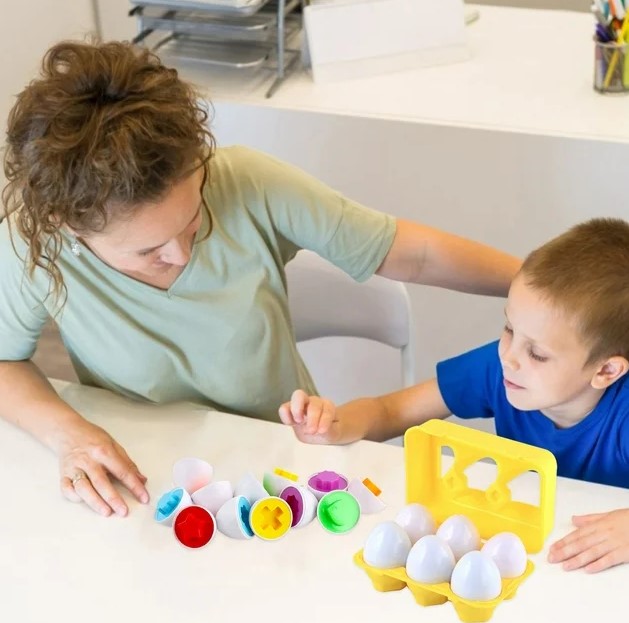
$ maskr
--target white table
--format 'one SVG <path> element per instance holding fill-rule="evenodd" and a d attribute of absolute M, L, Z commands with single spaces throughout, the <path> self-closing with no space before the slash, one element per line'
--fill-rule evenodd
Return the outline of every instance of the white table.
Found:
<path fill-rule="evenodd" d="M 0 453 L 4 459 L 0 484 L 5 510 L 0 516 L 0 619 L 11 623 L 145 621 L 156 623 L 229 621 L 293 620 L 305 623 L 326 621 L 441 621 L 454 623 L 458 620 L 450 604 L 425 609 L 415 604 L 409 591 L 381 594 L 373 589 L 366 575 L 351 560 L 376 522 L 391 518 L 404 503 L 403 449 L 364 441 L 348 447 L 318 447 L 299 444 L 287 427 L 215 412 L 208 412 L 192 405 L 156 407 L 131 402 L 104 391 L 59 382 L 55 384 L 62 397 L 92 421 L 104 426 L 128 451 L 148 477 L 152 503 L 146 507 L 132 502 L 128 518 L 101 518 L 84 507 L 64 501 L 58 491 L 56 459 L 19 430 L 0 422 Z M 215 478 L 236 480 L 250 469 L 261 478 L 263 471 L 279 466 L 303 476 L 322 469 L 336 469 L 351 476 L 372 478 L 382 489 L 388 508 L 379 515 L 363 516 L 355 529 L 343 536 L 327 534 L 318 523 L 290 532 L 280 541 L 233 541 L 219 533 L 207 547 L 192 551 L 180 545 L 169 529 L 155 523 L 152 517 L 156 497 L 170 486 L 171 466 L 176 459 L 189 455 L 205 458 L 215 466 Z M 624 608 L 629 567 L 621 567 L 592 577 L 580 572 L 566 573 L 546 563 L 543 554 L 532 556 L 537 568 L 513 601 L 500 604 L 492 621 L 514 623 L 603 620 L 606 614 L 618 621 Z M 553 539 L 567 532 L 570 515 L 629 505 L 629 491 L 562 479 L 558 482 L 558 511 Z M 471 476 L 482 478 L 492 466 L 476 464 Z M 534 480 L 522 478 L 523 493 L 531 495 Z"/>

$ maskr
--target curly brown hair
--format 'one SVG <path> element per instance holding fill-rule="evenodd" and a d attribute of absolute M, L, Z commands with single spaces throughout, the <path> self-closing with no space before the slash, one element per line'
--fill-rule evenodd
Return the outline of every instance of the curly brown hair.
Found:
<path fill-rule="evenodd" d="M 126 42 L 89 43 L 83 42 L 61 42 L 49 49 L 43 60 L 40 75 L 19 94 L 8 118 L 4 171 L 8 182 L 2 193 L 5 215 L 11 213 L 17 230 L 28 246 L 26 265 L 31 276 L 37 267 L 43 268 L 51 278 L 51 291 L 57 296 L 65 289 L 57 261 L 62 248 L 61 228 L 69 227 L 79 235 L 103 231 L 111 221 L 129 215 L 142 204 L 159 201 L 173 185 L 199 166 L 206 166 L 214 151 L 215 141 L 208 127 L 209 111 L 193 87 L 182 80 L 175 69 L 164 66 L 158 57 L 146 49 Z"/>

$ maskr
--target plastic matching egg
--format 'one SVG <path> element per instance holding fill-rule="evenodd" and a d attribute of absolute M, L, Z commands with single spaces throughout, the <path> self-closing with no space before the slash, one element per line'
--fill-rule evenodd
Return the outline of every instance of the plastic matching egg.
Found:
<path fill-rule="evenodd" d="M 481 545 L 480 536 L 478 530 L 471 520 L 463 515 L 452 515 L 445 520 L 439 527 L 435 534 L 449 545 L 457 561 L 465 554 L 474 550 L 479 550 Z"/>
<path fill-rule="evenodd" d="M 173 481 L 176 487 L 184 488 L 191 495 L 196 491 L 210 483 L 213 476 L 213 467 L 208 463 L 200 458 L 192 457 L 186 457 L 176 461 L 173 467 Z"/>
<path fill-rule="evenodd" d="M 405 505 L 395 517 L 395 522 L 399 524 L 407 533 L 412 543 L 413 544 L 426 535 L 434 535 L 436 530 L 436 523 L 430 511 L 423 505 L 415 503 Z"/>
<path fill-rule="evenodd" d="M 407 558 L 406 565 L 406 573 L 412 580 L 428 584 L 434 584 L 444 582 L 449 582 L 456 563 L 454 556 L 450 548 L 445 542 L 435 535 L 426 535 L 419 539 L 413 546 Z"/>
<path fill-rule="evenodd" d="M 370 566 L 381 569 L 389 569 L 405 566 L 407 558 L 412 546 L 409 536 L 406 532 L 400 525 L 393 521 L 388 521 L 379 524 L 370 532 L 364 546 L 363 553 L 363 560 Z"/>
<path fill-rule="evenodd" d="M 489 601 L 495 599 L 501 594 L 502 586 L 500 572 L 495 562 L 486 555 L 478 551 L 470 551 L 461 557 L 454 568 L 451 578 L 450 585 L 452 592 L 464 599 L 476 601 Z"/>
<path fill-rule="evenodd" d="M 488 540 L 482 547 L 481 552 L 493 560 L 496 564 L 499 570 L 501 577 L 506 579 L 515 578 L 521 576 L 526 569 L 527 563 L 527 553 L 522 541 L 516 534 L 509 532 L 503 532 L 495 535 Z"/>

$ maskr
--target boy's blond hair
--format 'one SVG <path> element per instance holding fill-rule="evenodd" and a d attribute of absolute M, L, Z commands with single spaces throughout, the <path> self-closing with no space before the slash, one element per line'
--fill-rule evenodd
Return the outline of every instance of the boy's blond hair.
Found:
<path fill-rule="evenodd" d="M 629 222 L 616 218 L 596 218 L 577 225 L 532 252 L 525 260 L 520 272 L 526 283 L 569 317 L 576 320 L 576 327 L 590 350 L 587 365 L 612 356 L 622 356 L 629 360 Z"/>

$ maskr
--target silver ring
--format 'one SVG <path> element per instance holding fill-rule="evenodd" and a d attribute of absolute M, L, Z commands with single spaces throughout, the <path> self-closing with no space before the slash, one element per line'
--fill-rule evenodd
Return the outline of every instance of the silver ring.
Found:
<path fill-rule="evenodd" d="M 87 475 L 84 471 L 80 470 L 78 470 L 75 475 L 71 480 L 71 483 L 73 487 L 77 484 L 76 483 L 82 479 L 87 479 L 89 480 Z"/>

